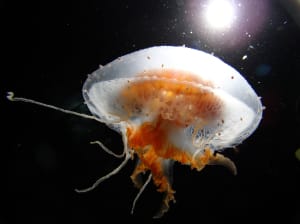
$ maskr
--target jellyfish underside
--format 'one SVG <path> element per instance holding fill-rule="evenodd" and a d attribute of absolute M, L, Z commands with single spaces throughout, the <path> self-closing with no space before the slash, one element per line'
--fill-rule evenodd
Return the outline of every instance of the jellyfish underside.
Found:
<path fill-rule="evenodd" d="M 196 138 L 200 138 L 196 134 L 205 129 L 205 125 L 220 118 L 222 111 L 222 102 L 210 89 L 209 84 L 205 83 L 200 84 L 195 82 L 195 76 L 183 73 L 179 76 L 171 76 L 174 72 L 166 70 L 157 74 L 157 71 L 152 71 L 148 74 L 144 72 L 141 77 L 133 81 L 128 81 L 128 84 L 119 92 L 116 102 L 121 105 L 122 111 L 112 111 L 114 116 L 118 116 L 124 121 L 121 132 L 123 137 L 124 147 L 123 155 L 127 155 L 119 167 L 107 175 L 101 178 L 91 187 L 77 192 L 86 192 L 95 188 L 98 184 L 112 175 L 119 171 L 134 154 L 138 156 L 139 162 L 132 174 L 131 178 L 135 186 L 141 190 L 134 201 L 132 213 L 135 205 L 136 200 L 149 182 L 142 183 L 139 176 L 149 171 L 154 184 L 157 186 L 157 190 L 163 193 L 164 197 L 161 208 L 155 216 L 156 218 L 160 217 L 168 210 L 170 201 L 175 202 L 174 193 L 169 178 L 168 171 L 173 164 L 171 161 L 176 161 L 188 165 L 200 171 L 207 165 L 217 164 L 222 165 L 230 169 L 236 175 L 236 168 L 233 162 L 219 153 L 215 153 L 209 146 L 211 139 L 203 139 L 197 144 Z M 194 149 L 193 151 L 178 147 L 171 139 L 177 135 L 176 131 L 181 134 L 188 126 L 194 126 L 194 132 L 189 136 L 178 136 L 183 141 L 191 141 Z M 98 143 L 107 153 L 108 149 L 100 143 Z"/>

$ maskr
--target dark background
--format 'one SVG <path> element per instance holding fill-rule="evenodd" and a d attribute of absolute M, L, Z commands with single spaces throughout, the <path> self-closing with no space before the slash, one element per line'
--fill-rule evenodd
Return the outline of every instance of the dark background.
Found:
<path fill-rule="evenodd" d="M 3 35 L 7 40 L 3 42 L 7 50 L 4 62 L 8 69 L 1 77 L 3 87 L 0 91 L 4 100 L 5 91 L 14 91 L 16 95 L 33 99 L 84 113 L 89 113 L 81 96 L 81 88 L 88 74 L 97 69 L 100 64 L 105 64 L 118 57 L 136 50 L 158 45 L 183 45 L 208 52 L 212 52 L 239 71 L 253 87 L 266 107 L 261 125 L 251 136 L 235 149 L 230 149 L 223 152 L 237 164 L 238 176 L 233 176 L 224 167 L 210 166 L 199 172 L 176 163 L 174 169 L 174 184 L 176 204 L 172 204 L 169 212 L 160 220 L 152 220 L 152 216 L 160 206 L 161 195 L 155 191 L 155 187 L 151 183 L 138 201 L 134 216 L 130 215 L 132 202 L 137 192 L 129 177 L 134 168 L 135 161 L 131 161 L 119 174 L 104 182 L 93 191 L 86 194 L 76 194 L 74 188 L 85 188 L 117 166 L 121 162 L 88 142 L 99 139 L 116 152 L 121 152 L 123 146 L 119 135 L 102 124 L 32 105 L 21 103 L 14 103 L 3 100 L 4 110 L 3 122 L 5 131 L 3 141 L 8 143 L 7 149 L 14 154 L 12 159 L 8 159 L 8 193 L 13 213 L 2 213 L 0 223 L 103 223 L 112 222 L 120 218 L 122 222 L 139 222 L 180 223 L 185 222 L 208 223 L 254 223 L 267 222 L 300 223 L 300 162 L 294 154 L 300 146 L 300 29 L 289 13 L 278 1 L 241 1 L 244 15 L 235 34 L 219 33 L 211 34 L 195 21 L 197 17 L 197 5 L 205 2 L 193 0 L 112 1 L 62 1 L 58 3 L 47 1 L 38 4 L 30 3 L 2 2 L 0 6 L 4 16 Z M 264 9 L 257 2 L 265 2 Z"/>

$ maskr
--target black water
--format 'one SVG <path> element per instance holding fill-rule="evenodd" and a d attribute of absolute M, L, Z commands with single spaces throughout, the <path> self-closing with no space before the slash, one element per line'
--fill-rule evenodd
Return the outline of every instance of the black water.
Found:
<path fill-rule="evenodd" d="M 255 133 L 236 148 L 224 152 L 237 164 L 238 176 L 233 176 L 225 168 L 214 166 L 207 167 L 201 172 L 191 171 L 189 167 L 175 164 L 173 185 L 177 202 L 171 205 L 170 211 L 160 220 L 151 220 L 152 216 L 159 207 L 161 196 L 151 184 L 138 201 L 134 216 L 130 215 L 131 205 L 137 191 L 133 186 L 129 177 L 136 162 L 131 160 L 125 169 L 116 176 L 103 183 L 95 191 L 85 194 L 76 194 L 73 189 L 88 187 L 96 179 L 110 171 L 121 162 L 106 154 L 94 145 L 89 145 L 89 141 L 100 139 L 108 146 L 118 152 L 122 151 L 122 142 L 119 135 L 101 124 L 27 104 L 2 101 L 5 109 L 3 142 L 9 146 L 2 148 L 14 153 L 8 160 L 8 180 L 3 178 L 3 185 L 7 184 L 9 197 L 8 204 L 12 204 L 12 214 L 5 212 L 0 217 L 0 223 L 105 223 L 114 221 L 148 223 L 152 222 L 171 223 L 193 222 L 202 223 L 271 223 L 278 222 L 300 224 L 300 162 L 295 155 L 295 151 L 300 148 L 300 27 L 286 9 L 277 1 L 233 1 L 241 4 L 241 15 L 231 31 L 209 31 L 202 24 L 203 19 L 204 1 L 168 1 L 164 0 L 150 1 L 67 1 L 55 3 L 51 1 L 37 4 L 25 2 L 20 4 L 3 2 L 0 6 L 5 23 L 3 35 L 8 39 L 3 43 L 8 50 L 6 57 L 9 70 L 1 75 L 3 87 L 0 92 L 4 96 L 6 91 L 14 91 L 16 95 L 30 98 L 85 113 L 89 113 L 83 102 L 80 91 L 87 74 L 97 69 L 100 64 L 105 64 L 118 57 L 136 50 L 158 45 L 183 45 L 212 53 L 238 70 L 253 87 L 266 107 L 262 121 Z"/>

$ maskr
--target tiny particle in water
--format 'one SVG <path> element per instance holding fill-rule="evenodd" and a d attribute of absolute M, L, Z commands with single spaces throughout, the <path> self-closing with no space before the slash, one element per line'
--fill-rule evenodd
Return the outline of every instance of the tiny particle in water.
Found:
<path fill-rule="evenodd" d="M 272 70 L 271 65 L 267 64 L 261 64 L 257 66 L 255 70 L 256 75 L 259 76 L 265 76 L 269 74 L 270 74 L 271 70 Z"/>
<path fill-rule="evenodd" d="M 249 56 L 245 55 L 242 57 L 242 60 L 248 59 L 246 58 Z"/>
<path fill-rule="evenodd" d="M 295 152 L 295 156 L 300 162 L 300 148 L 298 148 Z"/>

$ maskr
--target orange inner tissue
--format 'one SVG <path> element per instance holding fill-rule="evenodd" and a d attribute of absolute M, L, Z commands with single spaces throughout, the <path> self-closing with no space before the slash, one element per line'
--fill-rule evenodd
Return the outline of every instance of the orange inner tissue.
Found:
<path fill-rule="evenodd" d="M 221 112 L 222 105 L 219 99 L 211 90 L 213 87 L 211 83 L 204 81 L 191 73 L 162 69 L 142 73 L 135 81 L 129 81 L 125 88 L 120 93 L 120 101 L 123 108 L 127 113 L 129 117 L 133 116 L 151 116 L 151 119 L 146 121 L 142 124 L 129 126 L 127 130 L 128 146 L 136 152 L 140 160 L 139 164 L 134 171 L 131 177 L 137 187 L 141 187 L 137 177 L 140 174 L 150 169 L 154 183 L 158 187 L 158 191 L 166 193 L 164 203 L 162 208 L 162 212 L 168 210 L 168 204 L 170 200 L 174 200 L 174 191 L 171 186 L 166 172 L 166 168 L 162 162 L 166 159 L 170 159 L 185 164 L 189 165 L 193 168 L 200 170 L 208 163 L 213 156 L 212 152 L 208 149 L 194 160 L 192 154 L 184 149 L 179 148 L 167 139 L 170 131 L 175 128 L 182 129 L 190 125 L 196 125 L 200 121 L 208 122 L 212 119 L 218 117 Z"/>

